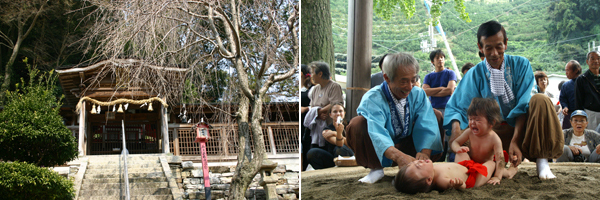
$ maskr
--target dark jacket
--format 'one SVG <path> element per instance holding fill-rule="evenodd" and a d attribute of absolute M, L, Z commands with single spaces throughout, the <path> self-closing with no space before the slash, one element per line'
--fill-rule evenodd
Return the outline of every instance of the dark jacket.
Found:
<path fill-rule="evenodd" d="M 575 91 L 576 100 L 575 101 L 575 110 L 582 110 L 586 109 L 597 112 L 600 112 L 600 89 L 595 87 L 594 77 L 595 75 L 588 69 L 584 74 L 580 75 L 576 80 Z M 571 110 L 573 109 L 568 109 Z"/>

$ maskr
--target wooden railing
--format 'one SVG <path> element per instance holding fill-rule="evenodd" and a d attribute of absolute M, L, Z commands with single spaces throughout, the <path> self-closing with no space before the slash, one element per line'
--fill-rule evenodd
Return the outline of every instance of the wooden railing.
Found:
<path fill-rule="evenodd" d="M 286 153 L 299 153 L 299 137 L 298 122 L 285 122 L 281 123 L 263 123 L 263 135 L 265 143 L 266 152 L 269 154 Z M 238 152 L 239 146 L 237 124 L 230 125 L 224 124 L 211 124 L 213 127 L 210 131 L 210 137 L 207 143 L 207 154 L 210 156 L 235 156 Z M 200 147 L 199 143 L 194 143 L 195 135 L 191 130 L 191 124 L 170 124 L 169 127 L 170 150 L 176 155 L 187 156 L 193 156 L 200 155 Z M 253 139 L 251 135 L 251 145 Z M 250 149 L 254 150 L 253 145 Z"/>

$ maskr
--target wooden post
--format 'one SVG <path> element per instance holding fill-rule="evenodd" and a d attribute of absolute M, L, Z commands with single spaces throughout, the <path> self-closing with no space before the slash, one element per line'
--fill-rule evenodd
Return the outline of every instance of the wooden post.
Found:
<path fill-rule="evenodd" d="M 161 123 L 161 130 L 163 138 L 162 139 L 162 143 L 163 153 L 170 153 L 169 144 L 168 126 L 167 117 L 168 119 L 166 108 L 161 102 L 160 106 L 161 105 L 160 113 L 162 125 Z"/>
<path fill-rule="evenodd" d="M 229 143 L 228 139 L 227 134 L 223 127 L 221 126 L 219 129 L 220 134 L 221 138 L 220 142 L 222 150 L 225 156 L 229 156 L 228 146 L 227 144 Z"/>
<path fill-rule="evenodd" d="M 269 138 L 269 141 L 271 146 L 271 150 L 273 155 L 276 155 L 276 151 L 275 142 L 272 129 L 271 126 L 268 126 L 267 130 Z"/>
<path fill-rule="evenodd" d="M 173 142 L 174 152 L 176 156 L 179 156 L 180 155 L 179 142 L 178 132 L 178 128 L 174 128 L 173 131 Z"/>
<path fill-rule="evenodd" d="M 348 25 L 347 66 L 347 72 L 346 105 L 346 119 L 350 119 L 357 116 L 356 110 L 360 102 L 362 97 L 370 88 L 370 81 L 364 81 L 366 80 L 370 80 L 371 68 L 372 33 L 373 0 L 350 0 L 348 3 Z"/>
<path fill-rule="evenodd" d="M 82 106 L 79 112 L 79 137 L 78 146 L 79 156 L 81 156 L 86 155 L 84 149 L 85 131 L 86 111 L 86 102 L 84 101 L 82 101 Z"/>

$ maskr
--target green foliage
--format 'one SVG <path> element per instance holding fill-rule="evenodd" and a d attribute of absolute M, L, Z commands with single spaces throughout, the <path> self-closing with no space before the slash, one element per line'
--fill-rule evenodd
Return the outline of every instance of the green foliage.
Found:
<path fill-rule="evenodd" d="M 385 20 L 390 20 L 394 11 L 395 11 L 398 6 L 403 13 L 404 13 L 406 18 L 408 19 L 412 18 L 416 11 L 416 4 L 415 0 L 374 0 L 374 4 L 373 9 L 377 16 L 382 18 Z M 451 0 L 431 0 L 431 18 L 426 20 L 426 24 L 438 25 L 440 17 L 442 13 L 442 4 Z M 464 5 L 464 0 L 454 0 L 455 4 L 454 6 L 455 10 L 459 13 L 461 19 L 467 22 L 471 22 L 471 21 Z M 423 1 L 418 1 L 420 5 Z"/>
<path fill-rule="evenodd" d="M 600 43 L 600 18 L 588 12 L 600 13 L 600 5 L 591 0 L 576 0 L 572 1 L 562 0 L 549 1 L 539 0 L 516 0 L 512 1 L 450 1 L 442 6 L 440 20 L 456 62 L 458 68 L 468 62 L 479 64 L 476 32 L 479 25 L 490 20 L 497 20 L 506 28 L 508 39 L 508 45 L 507 54 L 522 56 L 530 60 L 533 68 L 542 70 L 549 74 L 564 74 L 564 65 L 570 60 L 574 59 L 585 65 L 585 55 L 587 51 L 588 43 L 595 40 L 597 45 Z M 372 40 L 372 55 L 382 55 L 386 53 L 407 52 L 413 54 L 420 64 L 422 73 L 426 74 L 431 70 L 429 58 L 429 53 L 421 51 L 420 42 L 428 38 L 427 34 L 418 35 L 427 31 L 427 26 L 422 23 L 430 19 L 423 6 L 417 6 L 413 18 L 405 19 L 404 13 L 390 12 L 390 20 L 384 20 L 379 14 L 373 19 Z M 337 61 L 347 62 L 344 57 L 347 50 L 347 17 L 347 11 L 332 6 L 347 7 L 342 0 L 331 0 L 334 43 Z M 564 18 L 561 14 L 566 8 L 557 13 L 558 5 L 561 1 L 565 5 L 576 4 L 570 8 L 569 13 L 573 14 L 582 20 L 582 24 L 577 23 L 576 31 L 567 32 L 563 35 L 559 32 L 570 27 L 564 22 L 565 27 L 556 28 L 559 21 L 575 19 Z M 468 23 L 461 19 L 461 13 L 455 10 L 461 4 L 470 12 L 469 16 L 472 22 Z M 441 49 L 448 55 L 441 36 L 436 32 L 434 37 L 437 41 L 437 48 Z M 446 67 L 451 67 L 450 57 L 446 58 Z M 372 65 L 376 67 L 378 59 L 372 59 Z M 390 1 L 378 1 L 386 4 Z M 335 66 L 346 69 L 346 66 L 339 66 Z M 549 28 L 553 24 L 554 29 Z"/>
<path fill-rule="evenodd" d="M 47 168 L 38 167 L 32 164 L 21 162 L 0 162 L 0 197 L 3 199 L 23 200 L 38 199 L 46 199 L 50 200 L 57 199 L 74 199 L 75 192 L 72 181 Z"/>
<path fill-rule="evenodd" d="M 6 161 L 20 161 L 32 163 L 39 166 L 51 166 L 60 165 L 75 158 L 78 152 L 75 139 L 63 123 L 62 118 L 59 114 L 59 110 L 61 106 L 60 101 L 56 99 L 53 93 L 55 87 L 56 75 L 52 71 L 40 74 L 39 70 L 29 67 L 29 74 L 30 80 L 25 83 L 22 79 L 15 92 L 7 92 L 7 96 L 6 105 L 0 115 L 0 155 L 0 159 Z M 27 64 L 27 58 L 23 60 Z"/>

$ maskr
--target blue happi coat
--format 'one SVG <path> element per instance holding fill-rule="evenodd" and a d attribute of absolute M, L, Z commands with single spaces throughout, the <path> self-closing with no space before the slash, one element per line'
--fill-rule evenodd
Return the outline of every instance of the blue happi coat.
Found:
<path fill-rule="evenodd" d="M 356 112 L 367 120 L 368 129 L 368 133 L 373 143 L 377 156 L 383 167 L 390 167 L 393 161 L 383 155 L 386 150 L 399 142 L 400 138 L 395 137 L 394 129 L 392 123 L 390 108 L 382 89 L 382 85 L 377 85 L 370 90 L 363 96 L 359 106 Z M 442 152 L 442 144 L 436 116 L 425 92 L 420 87 L 413 87 L 407 98 L 410 112 L 410 124 L 408 132 L 413 138 L 417 153 L 424 149 L 432 149 L 432 155 Z"/>

